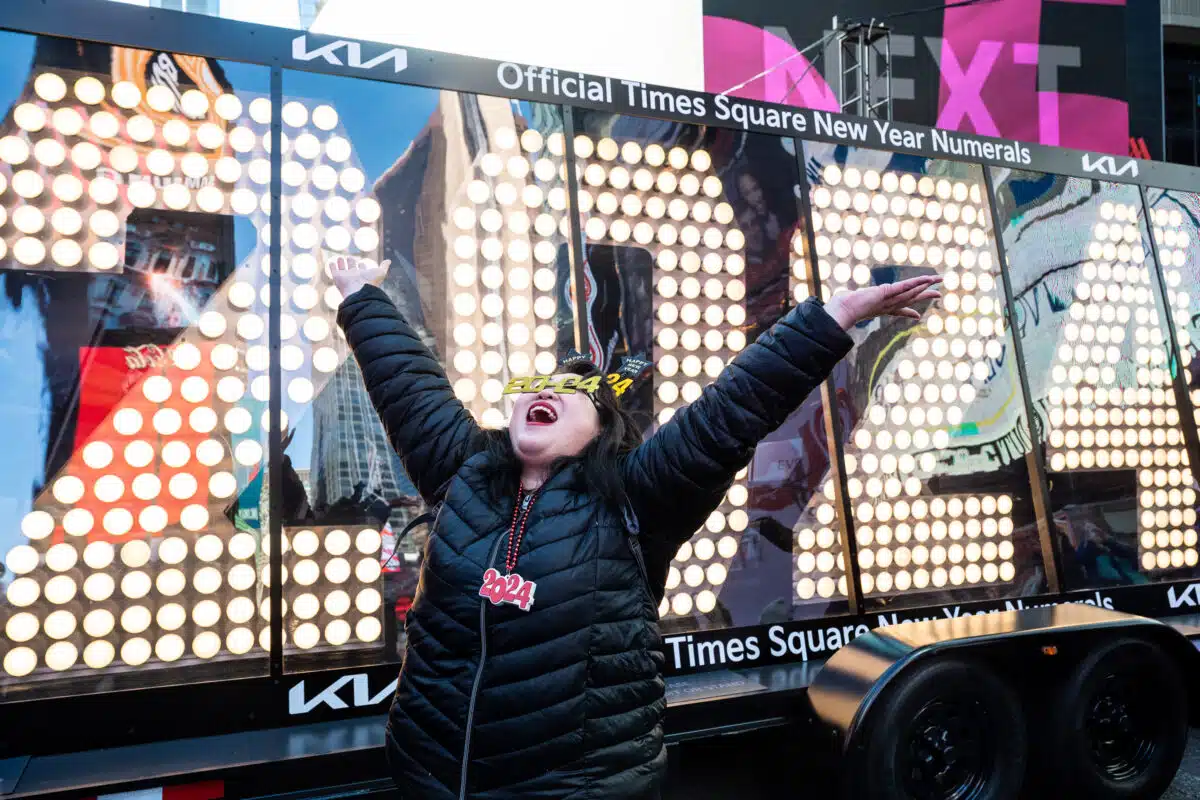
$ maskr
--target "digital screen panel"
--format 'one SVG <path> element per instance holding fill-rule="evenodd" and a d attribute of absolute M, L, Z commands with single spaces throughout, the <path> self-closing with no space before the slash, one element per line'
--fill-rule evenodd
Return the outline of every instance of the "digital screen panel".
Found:
<path fill-rule="evenodd" d="M 266 70 L 192 57 L 46 38 L 4 35 L 4 69 L 18 91 L 5 98 L 0 134 L 0 384 L 9 436 L 0 501 L 2 617 L 0 692 L 14 698 L 266 673 L 269 624 L 265 598 L 266 340 L 266 225 L 252 214 L 265 202 L 271 171 L 261 142 L 270 116 Z"/>
<path fill-rule="evenodd" d="M 996 189 L 1013 290 L 1021 311 L 1019 331 L 1031 393 L 1044 435 L 1045 464 L 1054 533 L 1062 557 L 1064 586 L 1071 589 L 1121 585 L 1186 576 L 1197 566 L 1195 492 L 1170 366 L 1167 318 L 1158 298 L 1157 275 L 1138 187 L 1099 181 L 1024 172 L 995 171 Z M 1172 266 L 1165 270 L 1177 302 L 1184 300 L 1174 247 L 1166 243 L 1173 210 L 1165 206 L 1157 235 Z"/>
<path fill-rule="evenodd" d="M 702 128 L 627 116 L 581 112 L 574 150 L 580 181 L 579 207 L 584 238 L 590 356 L 598 363 L 612 365 L 628 354 L 654 362 L 653 376 L 626 405 L 645 420 L 647 436 L 689 403 L 750 343 L 786 311 L 792 301 L 789 279 L 799 221 L 797 198 L 799 171 L 790 140 Z M 783 621 L 798 613 L 791 594 L 792 528 L 816 491 L 829 462 L 818 393 L 814 393 L 780 429 L 761 443 L 747 468 L 738 473 L 723 502 L 673 558 L 659 612 L 665 630 L 682 630 Z M 821 601 L 799 611 L 811 617 L 846 610 L 845 597 L 831 580 Z M 841 554 L 831 542 L 829 559 Z"/>
<path fill-rule="evenodd" d="M 833 380 L 842 427 L 845 483 L 862 593 L 871 609 L 1017 596 L 1046 588 L 1027 464 L 1029 430 L 1003 310 L 1005 298 L 982 171 L 978 166 L 860 149 L 805 143 L 805 162 L 810 181 L 814 236 L 816 276 L 824 296 L 928 274 L 940 274 L 942 298 L 917 307 L 922 319 L 881 318 L 860 324 L 850 332 L 856 347 L 836 370 Z M 831 571 L 823 546 L 840 536 L 840 525 L 831 478 L 808 524 L 796 528 L 796 589 L 799 602 L 807 599 Z M 797 292 L 810 276 L 804 268 L 796 270 Z"/>

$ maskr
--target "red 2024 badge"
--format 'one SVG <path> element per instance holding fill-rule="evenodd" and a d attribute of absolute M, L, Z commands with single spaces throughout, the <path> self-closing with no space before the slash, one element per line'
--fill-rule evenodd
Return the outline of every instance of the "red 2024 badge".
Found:
<path fill-rule="evenodd" d="M 495 605 L 510 604 L 518 606 L 522 611 L 528 611 L 533 604 L 536 585 L 535 581 L 526 581 L 519 574 L 513 573 L 506 575 L 501 575 L 495 568 L 490 568 L 484 573 L 483 580 L 478 595 L 486 598 Z"/>

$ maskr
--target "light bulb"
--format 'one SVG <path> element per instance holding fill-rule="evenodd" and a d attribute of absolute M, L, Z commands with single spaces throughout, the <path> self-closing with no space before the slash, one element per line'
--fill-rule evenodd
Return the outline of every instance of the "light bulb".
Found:
<path fill-rule="evenodd" d="M 373 642 L 379 639 L 382 631 L 382 626 L 378 619 L 374 617 L 364 617 L 358 621 L 355 627 L 355 635 L 360 641 L 367 642 Z"/>

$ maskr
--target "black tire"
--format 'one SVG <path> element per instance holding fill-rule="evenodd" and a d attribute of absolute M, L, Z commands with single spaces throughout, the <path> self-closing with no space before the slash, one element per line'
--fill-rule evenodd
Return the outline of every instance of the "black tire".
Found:
<path fill-rule="evenodd" d="M 1073 671 L 1054 703 L 1050 717 L 1048 780 L 1065 795 L 1100 800 L 1133 800 L 1158 798 L 1166 791 L 1178 770 L 1188 739 L 1188 706 L 1186 688 L 1175 662 L 1156 644 L 1138 639 L 1122 639 L 1103 645 L 1087 655 Z"/>
<path fill-rule="evenodd" d="M 936 659 L 900 674 L 865 719 L 862 744 L 845 769 L 847 797 L 877 800 L 1009 800 L 1018 796 L 1024 779 L 1027 756 L 1026 728 L 1019 698 L 1003 679 L 981 664 L 954 659 Z"/>

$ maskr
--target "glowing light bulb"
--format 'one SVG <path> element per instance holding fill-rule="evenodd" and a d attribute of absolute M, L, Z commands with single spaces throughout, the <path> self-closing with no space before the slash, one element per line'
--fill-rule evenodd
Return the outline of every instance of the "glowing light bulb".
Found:
<path fill-rule="evenodd" d="M 36 132 L 43 129 L 47 121 L 47 115 L 42 107 L 33 103 L 22 103 L 13 110 L 13 117 L 18 127 L 30 132 Z"/>

